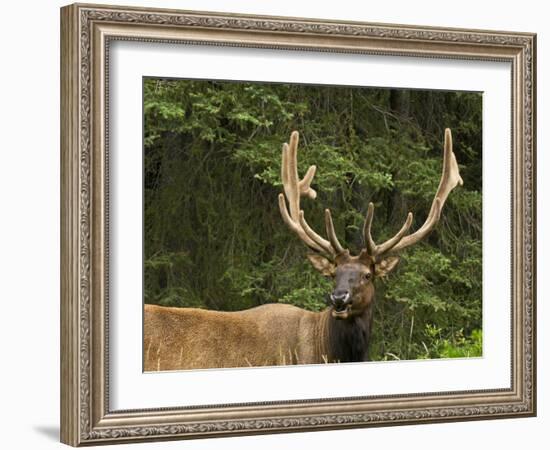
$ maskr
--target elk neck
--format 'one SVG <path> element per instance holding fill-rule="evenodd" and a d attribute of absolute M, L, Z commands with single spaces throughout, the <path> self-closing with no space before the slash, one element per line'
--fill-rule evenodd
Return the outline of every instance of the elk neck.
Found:
<path fill-rule="evenodd" d="M 332 317 L 331 308 L 322 312 L 323 316 L 323 337 L 326 356 L 330 362 L 360 362 L 369 360 L 368 354 L 373 316 L 374 302 L 371 302 L 360 315 L 355 316 L 345 320 L 339 320 Z"/>

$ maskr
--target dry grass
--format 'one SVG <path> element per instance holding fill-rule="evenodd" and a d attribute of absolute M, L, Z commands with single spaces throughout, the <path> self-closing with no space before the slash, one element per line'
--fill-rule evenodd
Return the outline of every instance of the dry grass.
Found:
<path fill-rule="evenodd" d="M 161 346 L 162 342 L 160 341 L 159 340 L 159 345 L 157 351 L 157 371 L 160 371 L 161 362 L 160 357 Z"/>
<path fill-rule="evenodd" d="M 209 366 L 205 360 L 205 365 L 201 367 L 194 367 L 197 369 L 220 368 L 247 367 L 258 367 L 283 366 L 309 364 L 300 360 L 297 349 L 291 349 L 283 350 L 280 346 L 277 360 L 274 362 L 267 359 L 260 363 L 253 364 L 246 356 L 243 356 L 244 364 L 239 364 L 224 366 Z M 159 343 L 154 355 L 151 356 L 156 359 L 156 371 L 161 371 L 162 363 L 162 358 L 161 351 L 163 348 L 161 339 Z M 180 346 L 178 366 L 182 368 L 185 367 L 184 360 L 184 347 Z M 150 354 L 153 346 L 153 340 L 149 340 L 145 354 L 145 361 L 149 361 Z M 340 361 L 329 361 L 328 356 L 324 353 L 321 357 L 322 361 L 320 364 L 340 363 Z M 167 346 L 164 350 L 168 350 Z"/>

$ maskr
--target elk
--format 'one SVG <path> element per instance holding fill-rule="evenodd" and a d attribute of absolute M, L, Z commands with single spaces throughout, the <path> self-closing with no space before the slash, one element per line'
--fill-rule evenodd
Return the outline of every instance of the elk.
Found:
<path fill-rule="evenodd" d="M 443 206 L 450 192 L 458 185 L 462 185 L 456 158 L 453 152 L 451 130 L 445 129 L 445 135 L 442 176 L 429 213 L 423 225 L 412 234 L 407 234 L 413 222 L 413 214 L 409 212 L 403 226 L 393 237 L 377 245 L 370 234 L 374 213 L 374 203 L 369 203 L 363 228 L 364 248 L 355 256 L 342 246 L 337 238 L 330 210 L 326 208 L 324 216 L 327 240 L 308 226 L 300 201 L 303 196 L 315 200 L 317 193 L 311 187 L 317 166 L 310 166 L 303 178 L 299 178 L 297 167 L 298 132 L 292 132 L 289 143 L 283 145 L 281 174 L 284 193 L 279 194 L 278 201 L 281 214 L 285 223 L 311 251 L 307 256 L 315 269 L 323 275 L 334 279 L 334 288 L 328 296 L 328 306 L 323 312 L 313 312 L 286 304 L 275 303 L 235 312 L 223 312 L 192 308 L 180 308 L 145 305 L 144 316 L 144 371 L 320 363 L 367 361 L 375 295 L 374 280 L 393 271 L 399 262 L 398 253 L 425 238 L 439 221 Z"/>

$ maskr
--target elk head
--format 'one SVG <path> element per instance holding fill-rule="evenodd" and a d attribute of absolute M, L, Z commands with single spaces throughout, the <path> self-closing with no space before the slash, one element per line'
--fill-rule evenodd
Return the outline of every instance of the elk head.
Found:
<path fill-rule="evenodd" d="M 378 245 L 374 241 L 371 234 L 371 228 L 374 212 L 373 202 L 369 204 L 363 228 L 365 246 L 357 256 L 352 256 L 349 250 L 342 247 L 336 236 L 330 210 L 325 209 L 325 225 L 328 241 L 316 233 L 307 223 L 300 205 L 302 195 L 315 200 L 317 193 L 310 186 L 316 171 L 316 166 L 310 166 L 303 178 L 299 178 L 297 167 L 297 152 L 299 137 L 298 131 L 291 132 L 290 143 L 284 143 L 282 151 L 282 181 L 285 192 L 278 195 L 279 205 L 282 216 L 287 225 L 314 253 L 307 255 L 313 266 L 324 275 L 335 279 L 334 291 L 328 296 L 333 318 L 345 320 L 363 314 L 372 303 L 374 298 L 374 279 L 388 274 L 396 267 L 399 261 L 398 253 L 426 237 L 439 221 L 443 206 L 451 190 L 463 183 L 459 173 L 456 158 L 452 150 L 452 138 L 450 129 L 445 129 L 445 138 L 442 176 L 427 218 L 423 225 L 412 234 L 407 234 L 414 217 L 410 211 L 403 226 L 393 237 Z"/>

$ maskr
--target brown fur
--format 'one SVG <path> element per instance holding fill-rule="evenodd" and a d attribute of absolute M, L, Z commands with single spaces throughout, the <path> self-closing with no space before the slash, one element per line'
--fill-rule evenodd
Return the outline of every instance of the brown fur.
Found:
<path fill-rule="evenodd" d="M 322 363 L 327 358 L 328 346 L 325 338 L 326 320 L 330 318 L 328 310 L 320 313 L 310 312 L 287 304 L 269 304 L 243 311 L 235 312 L 223 312 L 189 308 L 171 308 L 145 304 L 144 331 L 144 371 L 257 366 L 291 364 L 301 364 Z"/>

